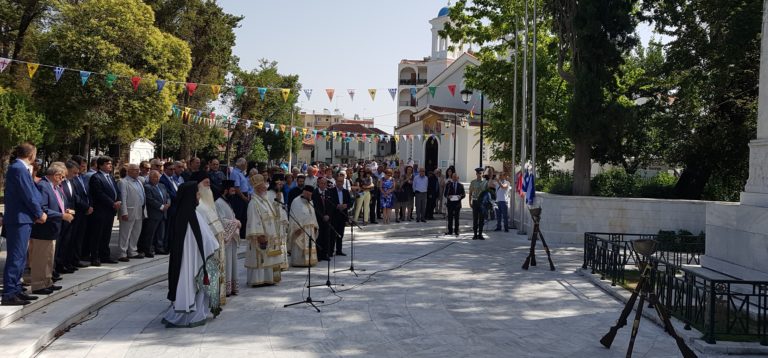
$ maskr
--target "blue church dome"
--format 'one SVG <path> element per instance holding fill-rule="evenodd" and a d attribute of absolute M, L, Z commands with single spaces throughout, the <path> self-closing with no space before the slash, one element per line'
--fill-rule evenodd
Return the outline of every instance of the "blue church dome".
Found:
<path fill-rule="evenodd" d="M 444 7 L 442 8 L 441 8 L 438 14 L 438 17 L 448 16 L 449 14 L 449 7 Z"/>

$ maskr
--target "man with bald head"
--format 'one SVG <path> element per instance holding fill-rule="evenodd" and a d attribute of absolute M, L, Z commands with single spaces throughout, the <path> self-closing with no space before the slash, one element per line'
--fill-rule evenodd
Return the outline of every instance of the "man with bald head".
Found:
<path fill-rule="evenodd" d="M 140 169 L 139 165 L 135 164 L 128 164 L 126 170 L 128 175 L 118 182 L 118 188 L 120 192 L 122 205 L 119 209 L 119 238 L 120 256 L 117 261 L 126 262 L 131 258 L 142 258 L 145 256 L 139 254 L 137 246 L 142 227 L 144 216 L 145 195 L 143 185 L 139 179 Z"/>
<path fill-rule="evenodd" d="M 141 235 L 138 245 L 138 251 L 146 257 L 154 257 L 154 253 L 165 254 L 165 224 L 171 204 L 171 196 L 163 183 L 160 183 L 161 174 L 156 169 L 149 172 L 148 182 L 144 184 L 144 190 L 146 198 L 146 217 L 143 222 Z"/>

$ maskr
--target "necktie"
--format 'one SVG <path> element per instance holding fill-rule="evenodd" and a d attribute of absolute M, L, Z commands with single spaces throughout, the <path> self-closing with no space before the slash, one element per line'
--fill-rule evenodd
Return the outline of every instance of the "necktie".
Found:
<path fill-rule="evenodd" d="M 114 184 L 112 180 L 110 175 L 101 173 L 105 178 L 111 187 L 113 191 L 114 196 L 114 200 L 117 200 L 117 192 Z"/>
<path fill-rule="evenodd" d="M 457 184 L 458 183 L 454 182 L 454 194 L 457 194 Z"/>
<path fill-rule="evenodd" d="M 52 190 L 53 190 L 60 208 L 60 212 L 63 213 L 65 212 L 65 208 L 62 197 L 60 193 L 61 188 L 59 187 L 57 191 L 57 189 L 52 183 L 48 183 L 51 185 Z"/>

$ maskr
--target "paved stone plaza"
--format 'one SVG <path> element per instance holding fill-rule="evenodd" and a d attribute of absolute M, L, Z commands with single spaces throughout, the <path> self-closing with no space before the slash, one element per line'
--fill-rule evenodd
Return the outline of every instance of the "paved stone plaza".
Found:
<path fill-rule="evenodd" d="M 611 351 L 604 348 L 597 342 L 616 319 L 623 305 L 574 271 L 581 265 L 581 249 L 574 247 L 552 247 L 557 272 L 548 271 L 545 256 L 538 255 L 540 265 L 527 272 L 520 268 L 529 246 L 524 236 L 491 232 L 487 241 L 473 241 L 463 234 L 460 238 L 440 236 L 442 225 L 432 222 L 425 224 L 371 225 L 357 239 L 355 268 L 367 270 L 356 277 L 347 271 L 330 276 L 338 291 L 335 295 L 326 287 L 312 288 L 312 299 L 326 301 L 320 314 L 305 305 L 283 309 L 283 304 L 302 300 L 307 270 L 294 268 L 284 273 L 282 284 L 272 287 L 242 288 L 239 296 L 230 298 L 221 315 L 204 326 L 190 329 L 166 329 L 160 321 L 169 304 L 165 299 L 167 284 L 163 282 L 134 293 L 106 306 L 48 346 L 38 357 L 250 357 L 254 356 L 307 357 L 373 356 L 378 357 L 613 357 L 624 356 L 630 332 L 629 326 L 620 331 Z M 673 340 L 651 321 L 643 320 L 635 348 L 635 357 L 679 357 Z M 322 265 L 312 270 L 312 284 L 323 284 L 326 278 L 326 266 Z M 336 262 L 336 269 L 349 267 L 348 257 Z"/>

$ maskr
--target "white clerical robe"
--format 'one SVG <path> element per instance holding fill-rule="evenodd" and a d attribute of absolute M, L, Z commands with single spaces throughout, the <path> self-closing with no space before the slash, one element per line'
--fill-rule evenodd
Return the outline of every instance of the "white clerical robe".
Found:
<path fill-rule="evenodd" d="M 317 263 L 317 253 L 315 243 L 310 243 L 310 239 L 307 235 L 308 232 L 313 239 L 317 239 L 318 227 L 314 209 L 308 201 L 302 197 L 298 197 L 291 203 L 291 215 L 293 215 L 295 220 L 291 220 L 289 226 L 289 240 L 291 243 L 291 265 L 300 267 L 313 266 Z"/>
<path fill-rule="evenodd" d="M 248 249 L 246 253 L 245 265 L 248 270 L 247 275 L 247 284 L 253 286 L 278 283 L 281 279 L 280 266 L 283 260 L 283 253 L 281 249 L 281 243 L 277 231 L 278 216 L 273 206 L 268 200 L 266 195 L 256 195 L 252 196 L 247 212 L 248 218 L 246 226 L 246 238 L 248 242 Z M 266 248 L 262 248 L 257 239 L 263 236 L 267 241 Z"/>
<path fill-rule="evenodd" d="M 238 285 L 237 276 L 238 271 L 237 266 L 237 255 L 239 243 L 239 223 L 229 203 L 222 198 L 216 199 L 216 206 L 217 212 L 225 230 L 224 237 L 224 243 L 225 247 L 224 252 L 225 255 L 223 276 L 225 277 L 226 285 L 226 295 L 237 294 L 239 289 Z"/>
<path fill-rule="evenodd" d="M 281 193 L 270 190 L 267 196 L 269 201 L 274 207 L 274 211 L 278 215 L 276 227 L 277 231 L 277 236 L 279 237 L 281 244 L 281 249 L 283 253 L 283 261 L 281 264 L 281 269 L 284 270 L 288 269 L 288 233 L 289 219 L 286 210 L 282 204 L 285 200 Z M 276 198 L 279 201 L 275 201 Z"/>
<path fill-rule="evenodd" d="M 205 219 L 199 223 L 206 223 L 208 227 L 214 235 L 219 244 L 220 250 L 216 252 L 218 258 L 220 275 L 219 280 L 219 286 L 221 289 L 219 294 L 219 298 L 222 306 L 226 303 L 226 288 L 225 266 L 225 243 L 224 241 L 225 229 L 217 211 L 217 207 L 213 201 L 209 201 L 202 199 L 196 209 Z"/>
<path fill-rule="evenodd" d="M 207 290 L 198 282 L 197 278 L 205 262 L 201 256 L 195 237 L 188 224 L 184 242 L 182 260 L 176 292 L 176 299 L 165 315 L 163 321 L 167 326 L 186 327 L 191 327 L 204 324 L 207 318 L 209 298 L 206 294 Z M 204 254 L 206 259 L 215 253 L 219 246 L 211 231 L 207 225 L 200 225 Z M 205 222 L 205 217 L 196 211 L 197 218 L 200 223 Z M 218 276 L 213 272 L 209 272 L 209 276 Z"/>

